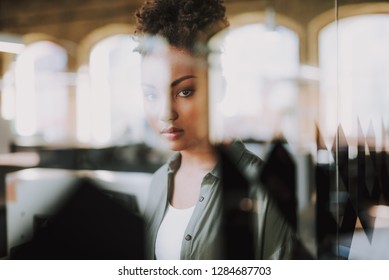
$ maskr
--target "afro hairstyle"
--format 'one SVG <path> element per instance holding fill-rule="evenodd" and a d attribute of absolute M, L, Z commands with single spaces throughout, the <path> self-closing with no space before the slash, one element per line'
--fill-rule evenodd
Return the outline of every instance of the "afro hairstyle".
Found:
<path fill-rule="evenodd" d="M 162 37 L 171 45 L 179 48 L 183 48 L 192 51 L 196 48 L 198 42 L 205 41 L 209 39 L 212 35 L 229 25 L 225 15 L 225 8 L 223 0 L 147 0 L 135 13 L 137 23 L 135 35 L 156 35 Z"/>

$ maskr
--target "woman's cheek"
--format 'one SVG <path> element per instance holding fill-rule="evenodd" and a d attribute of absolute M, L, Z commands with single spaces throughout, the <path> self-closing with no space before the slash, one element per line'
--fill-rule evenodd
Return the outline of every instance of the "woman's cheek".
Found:
<path fill-rule="evenodd" d="M 153 108 L 156 106 L 145 105 L 145 110 L 147 119 L 149 123 L 154 130 L 158 132 L 159 128 L 158 127 L 158 116 L 156 108 Z"/>

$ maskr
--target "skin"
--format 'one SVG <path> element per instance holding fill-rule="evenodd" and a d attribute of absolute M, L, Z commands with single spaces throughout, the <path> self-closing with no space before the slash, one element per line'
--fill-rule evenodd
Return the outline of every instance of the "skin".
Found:
<path fill-rule="evenodd" d="M 142 83 L 145 111 L 150 125 L 161 137 L 171 150 L 181 152 L 181 164 L 175 176 L 173 192 L 170 201 L 173 207 L 182 208 L 192 207 L 198 201 L 201 183 L 205 175 L 212 170 L 216 163 L 216 155 L 209 141 L 207 112 L 206 67 L 187 51 L 171 47 L 166 52 L 144 55 L 142 62 Z"/>

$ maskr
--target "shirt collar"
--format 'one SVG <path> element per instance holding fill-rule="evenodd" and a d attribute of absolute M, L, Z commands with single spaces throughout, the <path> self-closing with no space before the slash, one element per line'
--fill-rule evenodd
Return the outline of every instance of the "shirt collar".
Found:
<path fill-rule="evenodd" d="M 230 144 L 224 145 L 219 147 L 219 152 L 226 153 L 228 157 L 234 165 L 238 165 L 238 164 L 244 153 L 244 144 L 240 141 L 236 140 Z M 181 153 L 177 152 L 170 156 L 167 162 L 168 166 L 168 173 L 175 173 L 178 169 L 181 163 Z M 222 164 L 219 159 L 215 167 L 211 170 L 210 174 L 215 177 L 219 179 L 222 177 Z"/>
<path fill-rule="evenodd" d="M 236 167 L 239 163 L 241 159 L 244 154 L 245 148 L 243 143 L 239 140 L 236 140 L 230 144 L 224 145 L 219 147 L 219 154 L 224 152 Z M 209 173 L 218 179 L 222 178 L 222 163 L 220 159 L 219 159 L 213 170 Z"/>
<path fill-rule="evenodd" d="M 181 163 L 181 154 L 178 152 L 177 152 L 170 156 L 170 157 L 167 162 L 168 168 L 168 173 L 175 173 L 178 169 Z"/>

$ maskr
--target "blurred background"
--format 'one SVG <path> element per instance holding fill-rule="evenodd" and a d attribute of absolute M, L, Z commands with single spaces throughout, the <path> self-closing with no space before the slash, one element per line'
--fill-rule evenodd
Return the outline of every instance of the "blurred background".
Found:
<path fill-rule="evenodd" d="M 209 46 L 212 51 L 209 57 L 210 73 L 210 129 L 212 140 L 216 143 L 228 138 L 241 138 L 249 149 L 269 163 L 280 147 L 286 151 L 278 160 L 293 172 L 293 182 L 285 182 L 285 190 L 293 194 L 298 233 L 304 246 L 313 258 L 324 259 L 378 258 L 389 259 L 388 241 L 389 169 L 388 147 L 389 95 L 389 1 L 345 0 L 225 0 L 230 24 L 228 29 L 217 34 L 210 40 Z M 36 0 L 0 0 L 0 258 L 6 256 L 10 238 L 9 224 L 11 204 L 17 202 L 16 193 L 19 184 L 29 181 L 33 184 L 48 177 L 50 170 L 62 170 L 58 178 L 85 176 L 81 171 L 92 171 L 87 175 L 106 182 L 123 182 L 123 173 L 153 173 L 169 155 L 152 133 L 145 119 L 140 88 L 140 56 L 133 50 L 137 44 L 133 37 L 135 19 L 133 14 L 142 2 L 136 0 L 64 0 L 58 1 Z M 22 169 L 36 170 L 35 176 L 19 175 Z M 225 96 L 221 102 L 217 102 L 220 91 Z M 23 215 L 27 208 L 15 215 Z M 102 170 L 112 173 L 95 173 Z"/>

